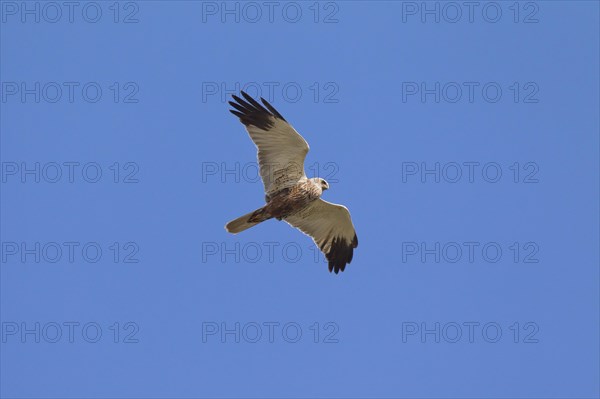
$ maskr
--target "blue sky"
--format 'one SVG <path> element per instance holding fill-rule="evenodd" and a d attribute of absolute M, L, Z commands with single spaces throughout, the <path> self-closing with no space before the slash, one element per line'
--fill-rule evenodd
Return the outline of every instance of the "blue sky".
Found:
<path fill-rule="evenodd" d="M 143 397 L 148 398 L 253 397 L 590 398 L 599 396 L 599 212 L 599 11 L 598 2 L 480 2 L 470 8 L 461 2 L 287 2 L 261 3 L 167 1 L 54 3 L 1 1 L 1 179 L 1 395 L 8 398 Z M 242 88 L 268 99 L 308 141 L 307 175 L 326 177 L 332 187 L 323 198 L 350 208 L 360 243 L 346 272 L 333 275 L 309 238 L 283 223 L 270 221 L 233 237 L 224 231 L 225 222 L 263 205 L 262 185 L 256 178 L 255 149 L 239 121 L 228 112 L 227 97 Z"/>

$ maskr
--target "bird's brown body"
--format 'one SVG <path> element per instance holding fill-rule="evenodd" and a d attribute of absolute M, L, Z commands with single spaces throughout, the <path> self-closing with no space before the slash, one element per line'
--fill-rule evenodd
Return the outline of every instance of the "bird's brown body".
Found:
<path fill-rule="evenodd" d="M 265 196 L 266 205 L 262 208 L 256 211 L 249 220 L 250 222 L 263 221 L 267 218 L 275 218 L 279 220 L 292 215 L 302 209 L 313 201 L 317 200 L 322 194 L 322 188 L 320 184 L 315 183 L 309 179 L 303 179 L 295 185 L 289 188 L 283 189 L 271 195 Z"/>

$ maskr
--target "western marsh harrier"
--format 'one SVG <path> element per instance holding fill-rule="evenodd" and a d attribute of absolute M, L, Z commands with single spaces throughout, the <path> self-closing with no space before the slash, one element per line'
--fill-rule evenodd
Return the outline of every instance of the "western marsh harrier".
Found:
<path fill-rule="evenodd" d="M 228 223 L 225 228 L 228 232 L 236 234 L 271 218 L 284 221 L 311 237 L 327 258 L 330 272 L 344 271 L 346 264 L 350 263 L 353 257 L 353 251 L 359 244 L 348 208 L 325 201 L 320 198 L 324 190 L 329 189 L 329 184 L 322 178 L 307 178 L 304 169 L 304 161 L 309 149 L 308 143 L 282 116 L 275 108 L 261 97 L 262 105 L 242 90 L 243 99 L 235 95 L 232 96 L 235 102 L 228 102 L 234 109 L 229 111 L 237 116 L 245 127 L 258 150 L 258 159 L 260 174 L 264 184 L 266 205 Z"/>

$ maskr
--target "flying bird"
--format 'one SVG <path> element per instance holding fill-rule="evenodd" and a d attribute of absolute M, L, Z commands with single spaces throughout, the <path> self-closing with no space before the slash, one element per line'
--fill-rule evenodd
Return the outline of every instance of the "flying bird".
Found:
<path fill-rule="evenodd" d="M 304 161 L 309 149 L 308 143 L 283 117 L 276 109 L 261 97 L 262 105 L 242 90 L 243 99 L 235 95 L 229 103 L 233 108 L 230 112 L 237 116 L 248 132 L 258 151 L 259 170 L 265 189 L 265 205 L 226 224 L 225 228 L 228 232 L 236 234 L 267 220 L 272 219 L 283 220 L 312 238 L 328 260 L 329 271 L 339 272 L 344 270 L 347 264 L 352 262 L 354 248 L 358 247 L 358 239 L 348 210 L 345 206 L 331 203 L 321 199 L 322 192 L 329 188 L 328 182 L 321 178 L 307 178 L 304 169 Z"/>

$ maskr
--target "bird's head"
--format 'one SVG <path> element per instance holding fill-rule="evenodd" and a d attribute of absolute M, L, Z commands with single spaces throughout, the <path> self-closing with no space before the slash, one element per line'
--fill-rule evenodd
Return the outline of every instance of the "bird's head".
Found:
<path fill-rule="evenodd" d="M 327 181 L 326 180 L 321 178 L 317 178 L 317 182 L 321 187 L 323 192 L 324 191 L 328 189 L 329 189 L 329 185 Z"/>

